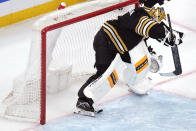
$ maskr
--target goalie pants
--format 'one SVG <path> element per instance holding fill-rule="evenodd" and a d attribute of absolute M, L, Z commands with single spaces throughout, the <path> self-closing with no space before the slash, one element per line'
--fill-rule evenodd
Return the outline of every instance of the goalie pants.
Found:
<path fill-rule="evenodd" d="M 104 29 L 100 29 L 96 35 L 95 34 L 93 45 L 95 53 L 95 64 L 94 66 L 97 70 L 96 74 L 92 75 L 83 85 L 79 90 L 78 94 L 79 98 L 79 100 L 88 102 L 88 103 L 92 105 L 93 104 L 93 100 L 91 98 L 87 98 L 84 94 L 84 89 L 91 83 L 102 75 L 107 69 L 110 65 L 111 63 L 114 59 L 117 53 L 118 53 L 111 40 L 109 39 L 108 38 L 103 30 Z M 130 57 L 128 53 L 128 52 L 122 55 L 121 56 L 122 60 L 126 62 L 130 63 Z"/>

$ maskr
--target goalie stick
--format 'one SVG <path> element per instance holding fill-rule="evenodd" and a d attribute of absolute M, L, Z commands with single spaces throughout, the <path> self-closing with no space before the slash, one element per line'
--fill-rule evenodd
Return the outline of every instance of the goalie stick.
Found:
<path fill-rule="evenodd" d="M 179 54 L 178 47 L 175 43 L 174 46 L 171 47 L 172 54 L 173 58 L 174 66 L 175 66 L 175 70 L 173 72 L 165 73 L 158 73 L 162 76 L 176 76 L 181 74 L 182 72 L 182 70 L 180 58 Z M 167 14 L 168 21 L 170 29 L 171 37 L 172 40 L 173 34 L 171 23 L 170 16 L 171 15 Z"/>

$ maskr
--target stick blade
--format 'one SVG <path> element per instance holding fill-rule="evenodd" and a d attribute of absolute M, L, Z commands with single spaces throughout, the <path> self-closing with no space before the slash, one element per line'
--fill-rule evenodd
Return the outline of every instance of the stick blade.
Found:
<path fill-rule="evenodd" d="M 158 73 L 162 76 L 171 77 L 180 75 L 181 73 L 182 75 L 182 70 L 180 69 L 178 70 L 176 70 L 172 72 L 166 73 Z"/>

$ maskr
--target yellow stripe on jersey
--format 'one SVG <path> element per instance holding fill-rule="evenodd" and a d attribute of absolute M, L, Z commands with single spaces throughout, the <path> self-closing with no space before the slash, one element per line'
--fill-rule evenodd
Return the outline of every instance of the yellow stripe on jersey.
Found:
<path fill-rule="evenodd" d="M 119 79 L 117 74 L 115 69 L 114 71 L 113 69 L 113 71 L 109 77 L 108 78 L 109 83 L 111 88 L 113 88 L 116 83 L 117 83 Z"/>
<path fill-rule="evenodd" d="M 146 16 L 142 16 L 144 17 L 141 17 L 135 29 L 135 32 L 138 33 L 138 27 L 143 19 L 148 17 Z"/>
<path fill-rule="evenodd" d="M 150 19 L 145 16 L 142 17 L 141 17 L 135 29 L 135 32 L 140 35 L 142 36 L 149 37 L 149 32 L 152 27 L 156 24 L 158 23 Z"/>
<path fill-rule="evenodd" d="M 142 24 L 142 25 L 140 29 L 140 34 L 143 36 L 145 36 L 145 34 L 143 34 L 144 26 L 151 20 L 149 19 L 145 20 Z"/>
<path fill-rule="evenodd" d="M 158 23 L 156 22 L 154 22 L 150 24 L 147 28 L 146 32 L 146 36 L 149 37 L 149 32 L 152 27 Z"/>
<path fill-rule="evenodd" d="M 115 46 L 119 52 L 119 53 L 124 54 L 123 50 L 122 52 L 121 50 L 118 46 L 118 45 L 114 39 L 113 38 L 109 31 L 105 29 L 103 29 L 107 34 L 110 38 Z"/>
<path fill-rule="evenodd" d="M 149 65 L 148 61 L 147 56 L 144 56 L 142 59 L 135 64 L 136 72 L 138 74 Z"/>
<path fill-rule="evenodd" d="M 125 51 L 129 51 L 128 50 L 126 46 L 123 41 L 114 27 L 107 22 L 105 24 L 109 26 L 115 34 L 118 39 L 125 50 Z"/>

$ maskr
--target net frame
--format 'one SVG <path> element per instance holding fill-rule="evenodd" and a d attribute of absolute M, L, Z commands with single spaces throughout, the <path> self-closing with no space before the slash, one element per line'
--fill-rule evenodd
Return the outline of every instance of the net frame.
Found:
<path fill-rule="evenodd" d="M 100 15 L 111 11 L 115 9 L 121 8 L 128 5 L 133 4 L 135 5 L 135 8 L 137 8 L 139 7 L 139 3 L 138 0 L 127 0 L 127 1 L 108 7 L 95 11 L 91 12 L 87 14 L 85 14 L 81 16 L 76 17 L 56 24 L 45 27 L 41 30 L 41 65 L 41 94 L 40 92 L 41 98 L 41 107 L 40 120 L 40 124 L 43 125 L 45 124 L 46 120 L 46 49 L 47 45 L 46 41 L 47 34 L 48 32 L 62 27 L 67 26 L 74 23 L 84 20 Z"/>
<path fill-rule="evenodd" d="M 39 25 L 35 23 L 33 29 L 34 30 L 37 32 L 39 32 L 39 39 L 41 39 L 41 51 L 40 49 L 41 55 L 41 63 L 39 64 L 41 67 L 41 71 L 39 74 L 41 73 L 40 87 L 38 97 L 40 94 L 40 114 L 37 115 L 40 115 L 40 124 L 43 125 L 45 124 L 46 120 L 46 82 L 47 74 L 46 76 L 47 70 L 47 59 L 47 34 L 51 31 L 70 25 L 84 20 L 89 19 L 94 17 L 114 10 L 120 8 L 130 5 L 135 5 L 135 8 L 139 7 L 139 3 L 138 0 L 106 0 L 109 1 L 114 1 L 114 3 L 110 3 L 109 6 L 98 8 L 100 9 L 90 11 L 90 12 L 82 14 L 83 15 L 77 15 L 69 19 L 63 20 L 65 19 L 61 19 L 59 20 L 54 22 L 54 20 L 47 23 L 44 23 Z M 43 18 L 41 18 L 41 22 L 43 19 L 43 21 L 47 20 L 44 18 L 48 17 L 53 19 L 55 13 L 57 13 L 57 15 L 65 13 L 62 11 L 64 10 L 61 11 L 52 13 L 52 15 L 50 15 L 50 14 Z M 104 3 L 103 0 L 95 0 L 88 3 L 91 3 L 96 1 Z"/>

